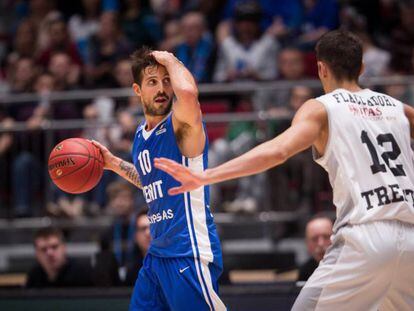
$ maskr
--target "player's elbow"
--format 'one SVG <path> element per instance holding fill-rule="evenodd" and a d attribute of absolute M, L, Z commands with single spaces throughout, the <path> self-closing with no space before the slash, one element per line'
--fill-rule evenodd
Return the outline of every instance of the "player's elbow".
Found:
<path fill-rule="evenodd" d="M 272 156 L 272 162 L 276 165 L 282 164 L 283 163 L 287 161 L 288 157 L 288 151 L 283 148 L 278 148 L 277 150 L 273 150 L 272 153 L 271 158 Z"/>

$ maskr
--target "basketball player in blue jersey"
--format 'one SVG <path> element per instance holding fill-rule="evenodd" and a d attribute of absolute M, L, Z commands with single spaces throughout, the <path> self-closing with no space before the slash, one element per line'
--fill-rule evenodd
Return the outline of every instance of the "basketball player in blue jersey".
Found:
<path fill-rule="evenodd" d="M 277 137 L 262 144 L 241 156 L 212 169 L 196 172 L 169 159 L 155 159 L 155 165 L 174 176 L 182 184 L 169 190 L 170 195 L 194 190 L 204 185 L 262 172 L 271 167 L 282 164 L 290 157 L 312 146 L 315 160 L 328 172 L 333 191 L 333 200 L 337 210 L 337 215 L 331 239 L 332 243 L 315 271 L 306 283 L 293 306 L 293 311 L 314 310 L 322 311 L 341 310 L 400 310 L 409 311 L 414 309 L 414 168 L 411 141 L 414 136 L 414 109 L 387 95 L 359 87 L 358 78 L 363 69 L 362 57 L 363 53 L 361 41 L 349 32 L 339 30 L 325 33 L 316 46 L 319 76 L 326 94 L 304 103 L 294 116 L 291 127 Z"/>
<path fill-rule="evenodd" d="M 142 268 L 139 272 L 130 303 L 130 310 L 226 310 L 218 295 L 218 279 L 222 269 L 222 259 L 220 243 L 209 207 L 209 186 L 203 186 L 178 196 L 169 196 L 167 189 L 180 185 L 176 180 L 161 170 L 154 167 L 153 159 L 157 157 L 165 157 L 179 162 L 195 171 L 201 172 L 207 168 L 208 143 L 198 99 L 198 90 L 193 76 L 173 54 L 162 51 L 152 51 L 143 47 L 131 56 L 134 81 L 133 90 L 142 102 L 145 119 L 137 128 L 132 151 L 133 164 L 116 157 L 105 147 L 97 142 L 93 143 L 101 149 L 105 163 L 104 167 L 117 173 L 141 189 L 149 207 L 149 217 L 152 241 Z"/>

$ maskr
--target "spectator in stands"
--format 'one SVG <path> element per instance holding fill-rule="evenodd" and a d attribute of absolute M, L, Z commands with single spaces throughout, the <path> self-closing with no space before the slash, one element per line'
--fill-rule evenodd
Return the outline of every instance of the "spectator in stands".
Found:
<path fill-rule="evenodd" d="M 176 46 L 177 46 L 183 42 L 183 38 L 181 32 L 181 28 L 180 21 L 177 19 L 170 19 L 164 23 L 164 35 L 162 39 L 159 44 L 159 50 L 164 50 L 172 52 Z"/>
<path fill-rule="evenodd" d="M 254 81 L 255 80 L 269 80 L 274 79 L 277 75 L 276 53 L 277 55 L 278 45 L 274 38 L 268 34 L 262 34 L 260 28 L 260 23 L 262 16 L 262 12 L 260 7 L 256 1 L 240 2 L 235 8 L 234 23 L 234 33 L 223 40 L 219 47 L 219 53 L 216 67 L 213 79 L 216 82 L 228 82 L 246 80 Z"/>
<path fill-rule="evenodd" d="M 320 167 L 314 163 L 311 150 L 307 150 L 294 156 L 288 160 L 283 168 L 270 170 L 267 175 L 269 187 L 269 199 L 272 203 L 272 208 L 276 210 L 283 210 L 287 209 L 301 211 L 307 213 L 312 212 L 316 198 L 315 194 L 324 189 L 326 177 Z M 277 135 L 287 129 L 290 125 L 294 114 L 306 101 L 315 96 L 312 89 L 303 85 L 298 85 L 293 87 L 289 91 L 289 98 L 287 106 L 276 106 L 272 107 L 267 111 L 273 119 L 269 122 L 269 130 L 273 135 Z"/>
<path fill-rule="evenodd" d="M 275 58 L 277 61 L 277 65 L 279 72 L 278 79 L 283 80 L 294 81 L 304 79 L 307 77 L 305 69 L 305 57 L 303 52 L 297 48 L 292 46 L 288 46 L 283 48 Z M 290 96 L 290 91 L 287 87 L 286 89 L 270 90 L 266 90 L 257 92 L 254 99 L 254 105 L 256 110 L 261 110 L 268 111 L 276 107 L 276 108 L 287 107 Z"/>
<path fill-rule="evenodd" d="M 212 74 L 214 51 L 214 40 L 211 35 L 207 30 L 205 17 L 199 12 L 193 11 L 184 15 L 181 20 L 181 30 L 184 40 L 184 42 L 178 45 L 175 49 L 175 55 L 191 72 L 198 83 L 209 82 Z"/>
<path fill-rule="evenodd" d="M 395 70 L 399 72 L 404 74 L 408 74 L 413 73 L 411 63 L 411 57 L 412 51 L 414 47 L 414 1 L 410 0 L 400 1 L 398 2 L 400 9 L 400 23 L 397 27 L 393 29 L 391 36 L 391 40 L 390 49 L 392 56 L 391 63 L 391 67 Z"/>
<path fill-rule="evenodd" d="M 101 0 L 82 0 L 82 9 L 80 13 L 71 16 L 68 22 L 68 28 L 70 35 L 72 39 L 76 44 L 83 61 L 83 63 L 87 63 L 88 51 L 88 44 L 89 38 L 97 33 L 99 28 L 100 4 Z"/>
<path fill-rule="evenodd" d="M 331 244 L 330 238 L 333 232 L 332 231 L 333 225 L 331 219 L 325 216 L 316 215 L 307 223 L 306 228 L 306 234 L 305 238 L 308 252 L 311 256 L 308 261 L 303 264 L 299 269 L 299 274 L 298 281 L 306 281 L 311 275 L 318 266 L 320 261 L 322 260 L 327 249 Z"/>
<path fill-rule="evenodd" d="M 108 186 L 107 191 L 109 200 L 108 207 L 108 212 L 114 216 L 114 221 L 110 231 L 106 233 L 103 239 L 110 242 L 104 242 L 112 245 L 112 249 L 116 259 L 124 274 L 125 272 L 125 268 L 134 258 L 134 251 L 135 220 L 136 216 L 134 191 L 128 183 L 121 181 L 114 181 Z M 121 275 L 121 280 L 125 280 L 125 275 Z"/>
<path fill-rule="evenodd" d="M 55 0 L 31 0 L 33 1 L 29 1 L 29 13 L 27 17 L 27 18 L 32 21 L 37 29 L 38 29 L 48 14 L 52 12 L 54 10 L 55 6 Z"/>
<path fill-rule="evenodd" d="M 262 31 L 266 31 L 268 28 L 272 28 L 273 33 L 279 40 L 291 34 L 297 33 L 301 21 L 302 11 L 301 0 L 278 0 L 276 1 L 260 0 L 258 2 L 263 12 L 260 24 Z M 225 5 L 222 16 L 224 20 L 219 27 L 219 42 L 222 35 L 220 33 L 229 31 L 230 25 L 229 21 L 235 17 L 235 8 L 246 0 L 228 0 Z"/>
<path fill-rule="evenodd" d="M 68 258 L 66 245 L 62 231 L 51 227 L 47 227 L 37 231 L 34 240 L 34 244 L 37 263 L 30 271 L 27 278 L 26 287 L 31 288 L 66 287 L 75 287 L 92 285 L 91 272 L 91 268 L 73 259 Z"/>
<path fill-rule="evenodd" d="M 131 70 L 131 63 L 129 59 L 127 58 L 122 58 L 124 59 L 119 59 L 116 63 L 114 72 L 114 76 L 117 86 L 117 87 L 124 88 L 130 88 L 133 82 L 133 78 Z"/>
<path fill-rule="evenodd" d="M 154 46 L 162 39 L 162 29 L 160 24 L 152 12 L 151 12 L 149 7 L 145 7 L 142 0 L 128 0 L 124 2 L 126 7 L 122 15 L 121 21 L 122 19 L 121 27 L 123 32 L 132 44 L 134 49 L 142 47 L 143 45 Z"/>
<path fill-rule="evenodd" d="M 33 83 L 35 79 L 37 71 L 37 68 L 32 58 L 24 57 L 16 61 L 14 67 L 12 64 L 8 69 L 8 73 L 7 75 L 9 87 L 9 91 L 12 93 L 29 93 L 33 91 Z"/>
<path fill-rule="evenodd" d="M 44 49 L 40 51 L 40 55 L 38 61 L 42 66 L 46 67 L 49 63 L 51 59 L 53 54 L 57 52 L 61 52 L 68 55 L 72 63 L 79 65 L 83 64 L 79 52 L 75 43 L 71 41 L 67 28 L 65 21 L 61 17 L 57 17 L 52 19 L 48 25 L 48 44 Z"/>
<path fill-rule="evenodd" d="M 323 34 L 338 27 L 339 19 L 339 6 L 337 0 L 303 0 L 304 13 L 302 18 L 301 27 L 301 34 L 297 40 L 297 44 L 304 50 L 313 50 L 316 43 Z"/>
<path fill-rule="evenodd" d="M 148 251 L 150 244 L 151 240 L 150 229 L 150 223 L 147 215 L 148 211 L 148 208 L 144 208 L 136 215 L 135 239 L 134 258 L 131 263 L 128 264 L 127 268 L 127 272 L 125 281 L 125 285 L 132 286 L 134 285 L 137 278 L 138 272 L 142 266 L 144 258 Z"/>
<path fill-rule="evenodd" d="M 391 56 L 389 52 L 380 48 L 375 46 L 371 38 L 367 32 L 362 32 L 358 34 L 363 44 L 363 55 L 364 71 L 361 76 L 362 78 L 371 77 L 375 77 L 382 76 L 386 74 L 388 70 Z"/>
<path fill-rule="evenodd" d="M 40 190 L 43 179 L 38 177 L 42 175 L 41 163 L 44 159 L 43 137 L 41 132 L 37 130 L 39 126 L 35 117 L 41 114 L 42 101 L 40 102 L 33 101 L 9 106 L 9 114 L 15 121 L 24 122 L 29 128 L 25 131 L 19 131 L 14 133 L 13 148 L 16 152 L 13 156 L 11 163 L 12 196 L 14 208 L 13 213 L 15 217 L 24 217 L 33 215 L 36 208 L 36 195 Z M 38 88 L 38 82 L 33 83 L 35 80 L 36 70 L 32 59 L 25 58 L 18 61 L 16 65 L 15 77 L 16 83 L 11 84 L 13 92 L 32 92 Z"/>
<path fill-rule="evenodd" d="M 87 83 L 90 85 L 97 87 L 113 87 L 115 83 L 113 79 L 112 71 L 116 63 L 116 61 L 122 58 L 128 57 L 131 51 L 131 45 L 127 38 L 123 35 L 119 26 L 118 18 L 116 12 L 108 11 L 102 13 L 100 17 L 100 27 L 98 33 L 90 38 L 89 43 L 89 51 L 88 62 L 86 67 Z"/>
<path fill-rule="evenodd" d="M 0 171 L 3 177 L 0 180 L 0 206 L 3 208 L 0 212 L 0 217 L 5 216 L 7 212 L 5 209 L 10 206 L 10 195 L 11 191 L 10 176 L 10 163 L 12 160 L 11 148 L 13 144 L 13 134 L 10 132 L 0 132 Z M 13 127 L 13 119 L 9 117 L 4 109 L 0 107 L 0 127 L 7 129 Z"/>
<path fill-rule="evenodd" d="M 30 20 L 25 20 L 20 23 L 17 29 L 16 33 L 13 39 L 12 51 L 8 54 L 7 59 L 7 65 L 12 67 L 16 64 L 17 60 L 23 58 L 27 58 L 34 59 L 35 54 L 37 50 L 36 40 L 37 34 L 35 26 Z"/>
<path fill-rule="evenodd" d="M 48 70 L 52 75 L 55 81 L 54 87 L 56 91 L 62 91 L 74 89 L 78 88 L 80 83 L 80 66 L 75 63 L 73 63 L 69 55 L 64 52 L 56 52 L 51 55 L 50 60 L 48 64 Z"/>

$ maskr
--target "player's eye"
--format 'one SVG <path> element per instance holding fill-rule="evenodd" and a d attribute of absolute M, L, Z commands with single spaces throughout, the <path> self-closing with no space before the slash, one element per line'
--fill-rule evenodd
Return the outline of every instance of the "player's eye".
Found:
<path fill-rule="evenodd" d="M 155 79 L 152 79 L 148 80 L 148 85 L 152 85 L 151 86 L 155 85 L 157 81 Z"/>
<path fill-rule="evenodd" d="M 170 85 L 170 78 L 164 78 L 163 83 L 167 85 Z"/>

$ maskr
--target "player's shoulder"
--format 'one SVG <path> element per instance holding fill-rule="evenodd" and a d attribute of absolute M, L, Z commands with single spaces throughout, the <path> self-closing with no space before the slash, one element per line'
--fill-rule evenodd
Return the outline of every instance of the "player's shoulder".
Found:
<path fill-rule="evenodd" d="M 313 98 L 308 100 L 299 108 L 300 109 L 296 112 L 295 119 L 303 119 L 301 118 L 310 119 L 314 119 L 320 121 L 325 121 L 327 117 L 327 111 L 325 105 L 317 98 Z"/>

